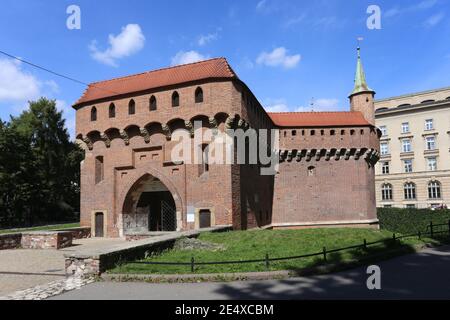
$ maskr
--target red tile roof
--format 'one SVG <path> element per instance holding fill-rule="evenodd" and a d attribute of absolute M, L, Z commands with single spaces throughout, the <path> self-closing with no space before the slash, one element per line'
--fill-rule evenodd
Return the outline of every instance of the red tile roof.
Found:
<path fill-rule="evenodd" d="M 319 127 L 324 126 L 328 127 L 339 126 L 364 126 L 369 124 L 361 112 L 285 112 L 283 113 L 268 113 L 275 125 L 282 127 Z"/>
<path fill-rule="evenodd" d="M 209 60 L 162 69 L 110 80 L 98 82 L 90 84 L 80 99 L 75 103 L 74 108 L 78 107 L 82 104 L 95 101 L 100 99 L 153 89 L 167 86 L 176 85 L 188 82 L 210 79 L 230 79 L 237 78 L 237 76 L 230 66 L 225 58 L 217 58 Z"/>

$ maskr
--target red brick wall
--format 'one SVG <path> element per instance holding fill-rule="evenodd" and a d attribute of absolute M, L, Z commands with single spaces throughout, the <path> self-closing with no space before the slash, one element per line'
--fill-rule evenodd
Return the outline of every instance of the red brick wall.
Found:
<path fill-rule="evenodd" d="M 221 130 L 225 129 L 225 122 L 228 116 L 235 117 L 235 123 L 243 119 L 253 128 L 272 128 L 273 124 L 265 111 L 247 87 L 238 80 L 192 84 L 177 88 L 168 88 L 159 91 L 94 104 L 97 109 L 97 121 L 90 122 L 91 105 L 77 110 L 77 136 L 81 138 L 90 137 L 93 144 L 92 150 L 86 149 L 86 157 L 81 167 L 81 226 L 90 226 L 93 212 L 106 212 L 107 229 L 105 234 L 110 237 L 119 237 L 125 199 L 137 181 L 145 175 L 150 174 L 160 179 L 173 194 L 178 211 L 182 218 L 181 229 L 194 229 L 194 223 L 187 223 L 187 208 L 208 209 L 215 213 L 215 225 L 232 224 L 237 229 L 263 226 L 274 222 L 283 222 L 370 219 L 375 217 L 374 173 L 363 158 L 336 161 L 312 160 L 317 169 L 317 177 L 310 179 L 306 176 L 309 163 L 302 162 L 282 163 L 277 176 L 261 176 L 258 165 L 211 165 L 209 172 L 200 176 L 198 165 L 170 163 L 170 151 L 174 144 L 168 141 L 160 124 L 168 124 L 172 130 L 184 126 L 185 121 L 202 118 L 204 127 L 209 127 L 209 119 L 215 118 Z M 314 128 L 315 136 L 311 135 L 312 128 L 283 128 L 280 133 L 280 149 L 285 150 L 347 148 L 373 148 L 378 150 L 378 137 L 374 129 L 368 126 L 351 128 Z M 97 156 L 104 156 L 104 180 L 95 184 L 95 160 Z M 193 98 L 197 86 L 202 86 L 205 102 L 197 104 Z M 170 100 L 175 89 L 180 94 L 180 107 L 173 108 Z M 157 97 L 158 111 L 149 111 L 149 100 L 152 95 Z M 128 116 L 128 103 L 132 97 L 136 103 L 136 113 Z M 110 119 L 108 115 L 109 106 L 112 101 L 116 107 L 116 118 Z M 150 142 L 146 142 L 139 128 L 147 128 L 150 134 Z M 99 134 L 107 132 L 111 143 L 109 149 Z M 129 138 L 129 146 L 119 134 L 119 130 L 125 130 Z M 330 136 L 330 130 L 335 130 L 335 135 Z M 292 130 L 298 133 L 293 137 Z"/>

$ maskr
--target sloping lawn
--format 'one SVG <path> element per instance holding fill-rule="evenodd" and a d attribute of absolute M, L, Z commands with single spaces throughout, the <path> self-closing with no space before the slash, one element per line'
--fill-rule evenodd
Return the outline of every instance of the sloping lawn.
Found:
<path fill-rule="evenodd" d="M 373 242 L 378 240 L 387 239 L 387 242 L 371 247 L 367 250 L 357 249 L 334 253 L 328 255 L 328 262 L 345 261 L 382 250 L 383 252 L 392 242 L 392 232 L 382 231 L 372 229 L 330 228 L 322 229 L 290 230 L 265 230 L 233 231 L 221 233 L 201 233 L 199 240 L 225 245 L 225 249 L 221 251 L 193 250 L 168 250 L 159 255 L 152 256 L 142 261 L 165 262 L 190 262 L 193 256 L 196 262 L 207 262 L 264 259 L 266 254 L 271 258 L 276 258 L 321 252 L 324 246 L 329 250 L 355 245 L 362 244 L 365 238 L 368 242 Z M 108 272 L 113 273 L 126 273 L 135 274 L 144 273 L 151 274 L 191 273 L 190 266 L 169 266 L 125 263 Z M 249 264 L 233 264 L 196 266 L 195 273 L 243 272 L 262 271 L 267 271 L 264 263 L 251 263 Z M 290 270 L 314 266 L 323 263 L 323 256 L 291 260 L 271 262 L 269 270 Z M 417 239 L 409 238 L 401 242 L 412 250 L 413 245 L 423 243 Z"/>
<path fill-rule="evenodd" d="M 36 231 L 40 231 L 47 230 L 45 231 L 59 230 L 70 229 L 80 227 L 80 223 L 72 223 L 70 224 L 51 225 L 45 226 L 33 227 L 29 228 L 9 229 L 4 229 L 0 230 L 0 234 L 13 233 L 19 232 Z"/>

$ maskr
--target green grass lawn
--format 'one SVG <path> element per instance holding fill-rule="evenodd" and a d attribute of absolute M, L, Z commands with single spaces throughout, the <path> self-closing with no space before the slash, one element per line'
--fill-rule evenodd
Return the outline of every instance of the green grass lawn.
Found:
<path fill-rule="evenodd" d="M 325 247 L 329 250 L 361 244 L 365 238 L 369 242 L 392 238 L 392 232 L 370 229 L 330 228 L 322 229 L 288 230 L 263 230 L 235 231 L 219 233 L 202 233 L 199 238 L 201 240 L 225 245 L 226 249 L 222 251 L 190 250 L 168 250 L 142 261 L 169 262 L 190 262 L 192 257 L 198 262 L 262 259 L 268 254 L 270 258 L 274 258 L 301 255 L 319 252 Z M 109 273 L 150 274 L 191 273 L 190 266 L 167 266 L 126 263 L 118 266 Z M 195 273 L 243 272 L 266 271 L 265 263 L 252 263 L 250 264 L 211 265 L 196 267 Z M 328 262 L 334 262 L 347 261 L 383 251 L 389 246 L 388 242 L 371 247 L 367 250 L 361 249 L 349 250 L 328 255 Z M 270 270 L 296 270 L 323 264 L 323 257 L 306 258 L 276 262 L 270 262 Z M 409 238 L 401 241 L 405 246 L 413 251 L 413 246 L 423 243 L 416 238 Z"/>
<path fill-rule="evenodd" d="M 13 233 L 19 232 L 34 231 L 41 231 L 46 230 L 50 231 L 55 230 L 61 230 L 75 228 L 80 227 L 80 223 L 72 223 L 68 224 L 50 225 L 45 226 L 33 227 L 29 228 L 9 229 L 4 229 L 0 230 L 0 234 Z"/>

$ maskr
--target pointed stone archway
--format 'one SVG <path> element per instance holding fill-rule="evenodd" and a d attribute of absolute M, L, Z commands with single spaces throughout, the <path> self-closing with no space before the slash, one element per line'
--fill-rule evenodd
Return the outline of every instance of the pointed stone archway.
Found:
<path fill-rule="evenodd" d="M 116 225 L 120 236 L 122 237 L 128 233 L 141 233 L 152 231 L 180 231 L 183 227 L 183 211 L 182 198 L 172 182 L 157 170 L 148 168 L 135 171 L 127 180 L 129 181 L 122 189 L 117 201 L 117 221 Z"/>

